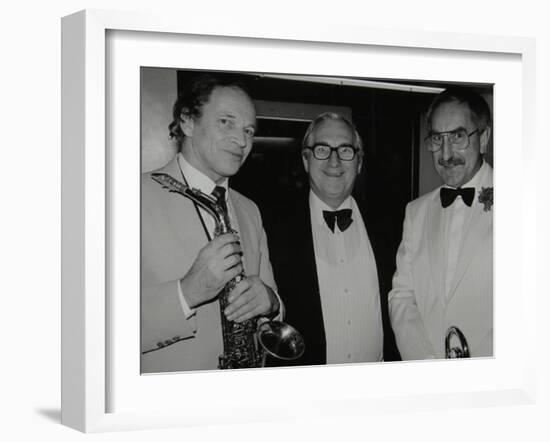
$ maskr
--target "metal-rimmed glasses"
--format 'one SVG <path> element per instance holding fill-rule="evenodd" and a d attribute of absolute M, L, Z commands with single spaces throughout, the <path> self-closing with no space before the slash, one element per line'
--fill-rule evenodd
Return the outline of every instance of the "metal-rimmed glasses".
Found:
<path fill-rule="evenodd" d="M 336 147 L 331 147 L 330 145 L 322 143 L 318 143 L 312 146 L 307 146 L 305 147 L 313 152 L 313 156 L 318 160 L 327 160 L 331 155 L 334 150 L 341 161 L 350 161 L 354 159 L 358 151 L 359 150 L 352 145 L 348 144 L 343 144 Z"/>
<path fill-rule="evenodd" d="M 440 150 L 444 141 L 444 137 L 446 137 L 454 150 L 466 150 L 470 144 L 470 137 L 474 134 L 480 132 L 480 130 L 476 129 L 469 134 L 465 128 L 459 128 L 451 131 L 441 132 L 435 132 L 428 135 L 425 139 L 428 150 L 432 152 L 436 152 Z"/>

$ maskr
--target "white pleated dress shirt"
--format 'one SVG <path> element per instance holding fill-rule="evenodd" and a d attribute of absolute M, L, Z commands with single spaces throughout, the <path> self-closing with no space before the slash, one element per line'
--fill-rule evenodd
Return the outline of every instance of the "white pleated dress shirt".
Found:
<path fill-rule="evenodd" d="M 327 226 L 322 214 L 323 210 L 333 211 L 315 195 L 311 190 L 309 199 L 315 256 L 327 345 L 327 364 L 381 361 L 383 356 L 383 334 L 378 279 L 374 254 L 361 215 L 353 198 L 349 197 L 337 210 L 351 208 L 353 223 L 342 233 L 336 224 L 334 234 Z"/>

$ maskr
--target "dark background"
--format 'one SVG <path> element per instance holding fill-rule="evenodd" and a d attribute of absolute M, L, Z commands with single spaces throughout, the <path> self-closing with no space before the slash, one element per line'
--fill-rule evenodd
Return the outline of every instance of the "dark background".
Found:
<path fill-rule="evenodd" d="M 366 213 L 365 222 L 375 255 L 379 274 L 384 335 L 384 357 L 386 361 L 401 360 L 389 322 L 387 296 L 391 288 L 391 281 L 395 268 L 395 257 L 401 238 L 405 207 L 408 202 L 419 196 L 419 163 L 424 113 L 435 95 L 434 94 L 363 87 L 323 84 L 300 81 L 299 76 L 294 80 L 274 79 L 255 74 L 216 72 L 215 76 L 230 78 L 242 82 L 254 100 L 304 104 L 343 106 L 350 108 L 353 122 L 363 139 L 365 154 L 362 171 L 357 180 L 353 196 Z M 307 187 L 307 176 L 304 171 L 300 155 L 301 141 L 310 121 L 289 121 L 260 118 L 253 150 L 238 174 L 231 178 L 231 186 L 254 201 L 259 207 L 265 221 L 277 216 L 277 211 L 286 209 L 297 193 Z M 193 77 L 203 72 L 182 70 L 177 72 L 178 91 Z M 445 87 L 444 83 L 414 82 L 406 80 L 400 83 Z M 493 87 L 476 85 L 480 92 L 491 92 Z"/>

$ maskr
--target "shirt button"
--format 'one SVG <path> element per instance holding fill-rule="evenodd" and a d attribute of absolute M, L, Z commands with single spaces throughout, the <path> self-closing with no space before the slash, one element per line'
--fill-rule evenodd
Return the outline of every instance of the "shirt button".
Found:
<path fill-rule="evenodd" d="M 344 293 L 348 293 L 348 289 L 346 289 L 348 288 L 344 289 Z"/>
<path fill-rule="evenodd" d="M 351 325 L 351 320 L 348 320 L 347 323 L 349 325 Z"/>
<path fill-rule="evenodd" d="M 348 354 L 347 357 L 349 359 L 351 359 L 351 354 Z"/>

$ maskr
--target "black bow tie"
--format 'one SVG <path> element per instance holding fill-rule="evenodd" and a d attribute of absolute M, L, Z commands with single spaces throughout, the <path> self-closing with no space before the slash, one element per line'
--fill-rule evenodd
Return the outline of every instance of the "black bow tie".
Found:
<path fill-rule="evenodd" d="M 334 231 L 335 223 L 337 223 L 339 228 L 343 233 L 350 225 L 353 221 L 351 217 L 352 211 L 351 209 L 343 209 L 338 211 L 323 211 L 323 216 L 327 225 L 333 233 Z"/>
<path fill-rule="evenodd" d="M 462 199 L 467 206 L 471 206 L 474 198 L 475 192 L 475 188 L 473 187 L 453 189 L 453 188 L 442 187 L 440 190 L 440 196 L 442 207 L 445 208 L 451 205 L 459 194 L 462 198 Z"/>

